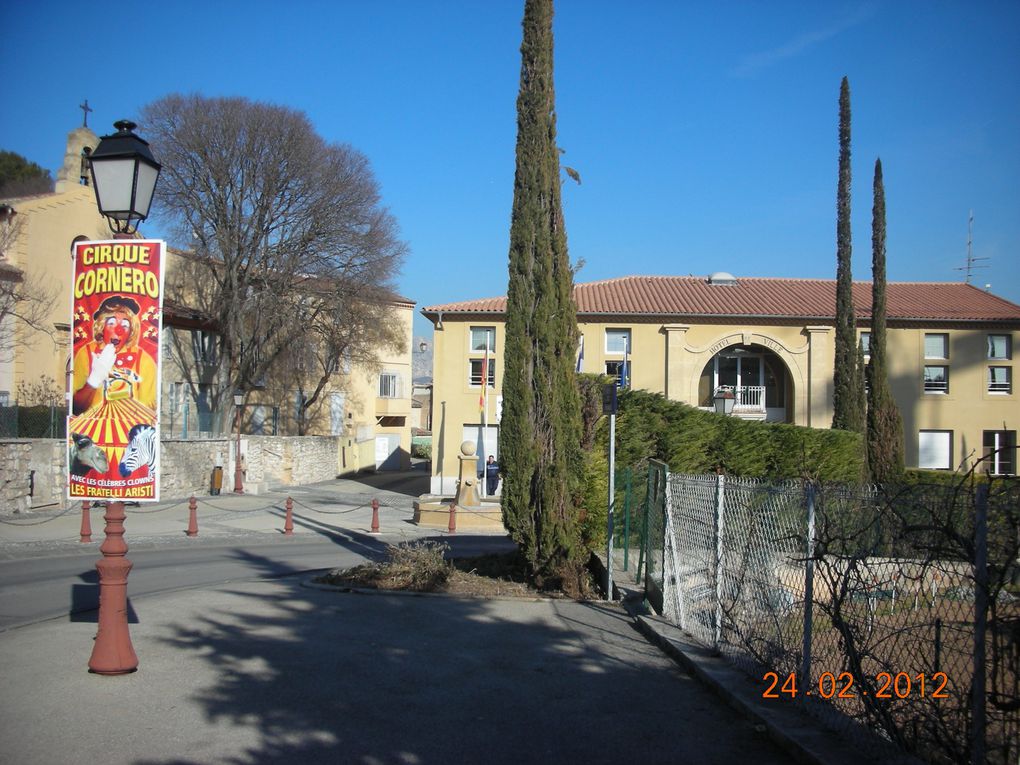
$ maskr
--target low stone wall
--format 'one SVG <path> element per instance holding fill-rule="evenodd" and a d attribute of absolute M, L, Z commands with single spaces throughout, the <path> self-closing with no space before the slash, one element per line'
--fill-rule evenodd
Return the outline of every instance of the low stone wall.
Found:
<path fill-rule="evenodd" d="M 343 472 L 339 464 L 340 449 L 347 441 L 338 437 L 241 436 L 245 492 L 254 494 L 286 486 L 306 484 L 334 479 Z M 67 449 L 63 439 L 14 439 L 0 441 L 0 513 L 8 514 L 65 503 Z M 234 483 L 233 438 L 216 439 L 170 440 L 162 441 L 160 489 L 162 500 L 169 500 L 208 495 L 211 489 L 213 470 L 219 464 L 223 469 L 223 491 L 231 491 Z"/>

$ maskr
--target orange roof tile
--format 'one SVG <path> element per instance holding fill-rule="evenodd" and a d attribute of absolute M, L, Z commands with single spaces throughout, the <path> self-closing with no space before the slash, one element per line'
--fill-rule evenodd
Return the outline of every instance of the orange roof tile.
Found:
<path fill-rule="evenodd" d="M 602 315 L 701 317 L 747 317 L 777 319 L 835 320 L 836 280 L 769 278 L 737 278 L 733 284 L 711 284 L 707 278 L 690 276 L 627 276 L 601 281 L 575 284 L 574 291 L 579 317 Z M 1020 306 L 966 283 L 890 282 L 887 289 L 887 317 L 891 320 L 909 321 L 1020 322 Z M 496 297 L 429 306 L 422 308 L 422 314 L 503 314 L 506 308 L 506 297 Z M 856 282 L 852 288 L 857 319 L 870 319 L 871 282 Z"/>

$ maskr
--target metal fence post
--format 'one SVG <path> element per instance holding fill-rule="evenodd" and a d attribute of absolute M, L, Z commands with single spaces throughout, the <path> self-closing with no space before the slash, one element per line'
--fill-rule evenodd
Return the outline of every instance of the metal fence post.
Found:
<path fill-rule="evenodd" d="M 182 425 L 182 440 L 188 440 L 188 430 L 190 406 L 190 401 L 186 399 L 184 402 Z"/>
<path fill-rule="evenodd" d="M 630 523 L 632 495 L 631 491 L 632 483 L 632 468 L 628 467 L 625 472 L 625 477 L 626 481 L 625 492 L 624 543 L 624 552 L 623 571 L 628 572 L 629 562 Z"/>
<path fill-rule="evenodd" d="M 807 509 L 806 552 L 805 569 L 804 617 L 803 634 L 802 661 L 800 674 L 802 683 L 810 684 L 810 679 L 813 621 L 813 596 L 815 513 L 816 486 L 812 483 L 807 483 L 805 490 Z"/>
<path fill-rule="evenodd" d="M 724 533 L 725 477 L 721 472 L 717 477 L 715 526 L 714 530 L 716 545 L 715 585 L 715 596 L 716 600 L 714 641 L 713 646 L 717 651 L 721 642 L 722 600 L 722 592 L 724 541 L 723 537 Z"/>
<path fill-rule="evenodd" d="M 655 467 L 649 462 L 646 484 L 646 492 L 643 510 L 642 527 L 639 544 L 639 556 L 635 579 L 635 583 L 640 583 L 643 577 L 646 568 L 645 564 L 647 557 L 648 526 L 650 509 L 654 492 L 655 478 Z"/>
<path fill-rule="evenodd" d="M 988 484 L 977 485 L 976 493 L 974 555 L 975 587 L 974 650 L 973 654 L 974 668 L 971 698 L 972 706 L 971 754 L 971 764 L 978 765 L 985 762 L 986 740 L 986 641 L 988 597 L 987 540 Z"/>

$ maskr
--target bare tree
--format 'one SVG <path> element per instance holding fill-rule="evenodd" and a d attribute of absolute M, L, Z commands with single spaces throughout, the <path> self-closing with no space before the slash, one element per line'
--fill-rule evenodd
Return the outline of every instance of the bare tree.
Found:
<path fill-rule="evenodd" d="M 27 276 L 18 268 L 3 261 L 12 250 L 22 228 L 21 221 L 16 219 L 12 210 L 0 219 L 0 360 L 9 360 L 16 342 L 15 325 L 44 333 L 52 339 L 54 328 L 49 322 L 50 314 L 57 296 L 57 287 L 49 287 L 43 282 Z"/>
<path fill-rule="evenodd" d="M 401 327 L 392 321 L 394 296 L 382 290 L 364 287 L 360 290 L 352 289 L 346 294 L 338 290 L 305 294 L 304 304 L 321 301 L 322 305 L 316 306 L 309 311 L 313 316 L 304 342 L 290 347 L 287 353 L 280 359 L 297 395 L 297 423 L 299 435 L 306 435 L 309 423 L 324 404 L 323 393 L 332 380 L 331 390 L 344 389 L 353 369 L 377 371 L 380 363 L 378 355 L 382 352 L 398 353 L 407 350 Z"/>
<path fill-rule="evenodd" d="M 325 143 L 302 112 L 242 99 L 171 95 L 148 105 L 142 112 L 145 133 L 164 168 L 156 199 L 158 214 L 166 217 L 178 242 L 192 252 L 196 274 L 168 283 L 167 296 L 198 309 L 213 320 L 221 334 L 216 399 L 235 388 L 248 389 L 263 379 L 287 352 L 313 336 L 323 313 L 364 304 L 347 300 L 368 288 L 389 288 L 407 249 L 398 239 L 396 221 L 380 204 L 379 191 L 366 157 L 349 145 Z"/>

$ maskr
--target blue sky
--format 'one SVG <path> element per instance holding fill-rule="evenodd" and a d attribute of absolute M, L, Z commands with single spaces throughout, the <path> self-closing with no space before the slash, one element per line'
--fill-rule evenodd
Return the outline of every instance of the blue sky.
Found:
<path fill-rule="evenodd" d="M 848 75 L 852 102 L 854 277 L 870 280 L 872 180 L 875 157 L 882 158 L 887 202 L 889 279 L 901 281 L 963 281 L 970 214 L 973 210 L 973 255 L 979 259 L 972 282 L 1020 304 L 1020 2 L 889 1 L 885 2 L 619 2 L 615 0 L 558 0 L 555 21 L 558 131 L 563 163 L 577 169 L 583 184 L 565 181 L 563 195 L 571 259 L 585 259 L 579 282 L 633 274 L 705 274 L 722 269 L 740 276 L 834 278 L 839 84 Z M 150 101 L 173 92 L 242 96 L 303 110 L 328 141 L 350 143 L 367 155 L 410 253 L 397 288 L 423 305 L 505 294 L 523 0 L 395 0 L 316 2 L 133 2 L 122 10 L 49 0 L 5 2 L 0 38 L 0 69 L 4 74 L 0 145 L 56 172 L 68 131 L 81 124 L 83 98 L 95 109 L 88 122 L 100 135 Z M 431 334 L 431 325 L 418 315 L 415 334 Z M 158 224 L 142 230 L 159 236 Z"/>

